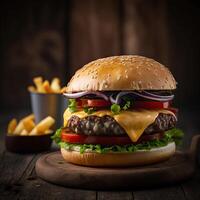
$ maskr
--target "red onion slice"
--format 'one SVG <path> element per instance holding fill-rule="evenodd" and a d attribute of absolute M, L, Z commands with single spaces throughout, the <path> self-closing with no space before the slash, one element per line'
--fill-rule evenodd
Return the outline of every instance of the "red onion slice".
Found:
<path fill-rule="evenodd" d="M 166 96 L 156 95 L 151 93 L 153 95 L 150 95 L 150 93 L 139 92 L 133 91 L 129 91 L 125 92 L 119 92 L 114 99 L 113 95 L 110 96 L 110 101 L 113 103 L 118 104 L 122 103 L 121 102 L 122 95 L 123 96 L 130 94 L 129 95 L 133 94 L 131 95 L 142 97 L 142 98 L 151 100 L 164 102 L 167 101 L 172 100 L 174 97 L 174 95 Z"/>
<path fill-rule="evenodd" d="M 102 92 L 94 91 L 82 91 L 84 92 L 70 93 L 64 93 L 63 95 L 66 97 L 70 99 L 70 98 L 74 99 L 83 97 L 87 95 L 94 95 L 97 97 L 99 97 L 105 99 L 106 101 L 110 100 L 112 102 L 110 103 L 120 104 L 123 96 L 128 95 L 132 95 L 142 97 L 142 98 L 156 101 L 160 101 L 163 102 L 172 100 L 174 97 L 174 95 L 168 95 L 166 96 L 154 94 L 146 91 L 139 92 L 135 91 L 125 91 L 119 92 L 116 94 L 107 95 Z M 113 96 L 116 95 L 116 97 Z"/>
<path fill-rule="evenodd" d="M 157 97 L 144 94 L 140 92 L 133 92 L 134 94 L 143 98 L 152 100 L 159 101 L 163 102 L 171 100 L 173 98 L 162 98 L 165 96 L 157 96 Z"/>
<path fill-rule="evenodd" d="M 95 92 L 91 91 L 82 91 L 84 92 L 70 93 L 63 93 L 64 96 L 70 99 L 70 98 L 73 99 L 80 98 L 87 95 L 94 95 L 98 97 L 100 97 L 106 100 L 107 102 L 109 99 L 110 98 L 101 92 L 93 91 Z"/>
<path fill-rule="evenodd" d="M 160 98 L 164 99 L 171 100 L 174 98 L 174 95 L 158 95 L 150 92 L 144 91 L 142 92 L 149 96 Z"/>

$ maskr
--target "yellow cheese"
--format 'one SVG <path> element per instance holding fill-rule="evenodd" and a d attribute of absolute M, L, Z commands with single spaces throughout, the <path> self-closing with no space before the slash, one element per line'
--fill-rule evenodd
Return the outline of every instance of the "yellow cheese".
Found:
<path fill-rule="evenodd" d="M 97 111 L 89 115 L 94 115 L 97 116 L 102 117 L 106 115 L 112 116 L 124 129 L 130 138 L 133 142 L 137 142 L 137 141 L 148 126 L 154 122 L 160 112 L 161 113 L 171 114 L 175 116 L 171 111 L 165 110 L 153 110 L 137 109 L 139 110 L 135 110 L 121 111 L 119 114 L 115 115 L 109 110 L 105 110 Z M 88 116 L 88 114 L 83 111 L 80 111 L 72 113 L 67 109 L 64 113 L 64 126 L 67 126 L 67 123 L 70 118 L 74 115 L 79 117 L 80 118 L 84 118 L 84 117 Z"/>

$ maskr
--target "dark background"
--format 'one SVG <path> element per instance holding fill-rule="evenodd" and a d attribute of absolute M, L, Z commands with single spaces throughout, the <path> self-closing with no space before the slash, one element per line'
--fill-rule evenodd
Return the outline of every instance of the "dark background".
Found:
<path fill-rule="evenodd" d="M 49 1 L 51 0 L 35 1 L 26 0 L 28 1 L 2 1 L 0 8 L 1 24 L 0 47 L 0 110 L 6 110 L 23 109 L 30 108 L 29 95 L 26 88 L 32 83 L 32 77 L 39 75 L 49 78 L 56 76 L 60 77 L 63 83 L 66 84 L 75 71 L 89 61 L 102 57 L 123 54 L 138 54 L 153 58 L 169 67 L 179 84 L 176 93 L 176 104 L 180 108 L 198 107 L 200 100 L 200 86 L 199 82 L 200 66 L 200 8 L 198 4 L 193 1 L 155 0 L 75 0 L 68 1 L 60 0 Z"/>
<path fill-rule="evenodd" d="M 0 0 L 0 7 L 0 199 L 60 199 L 142 199 L 173 199 L 180 200 L 193 199 L 200 200 L 200 167 L 199 163 L 194 178 L 186 182 L 171 186 L 146 189 L 137 190 L 133 188 L 129 191 L 101 191 L 79 190 L 61 187 L 47 183 L 38 178 L 35 172 L 35 161 L 43 154 L 20 155 L 7 152 L 4 143 L 4 138 L 8 121 L 13 117 L 20 119 L 30 113 L 30 100 L 27 86 L 31 84 L 34 76 L 41 75 L 48 79 L 58 75 L 62 80 L 63 84 L 67 83 L 74 72 L 79 68 L 90 61 L 102 57 L 123 54 L 138 54 L 153 58 L 169 67 L 179 84 L 176 93 L 175 103 L 179 109 L 179 125 L 184 131 L 183 149 L 188 149 L 192 136 L 200 133 L 200 119 L 199 115 L 200 105 L 200 83 L 199 79 L 200 71 L 200 7 L 198 1 L 184 0 L 57 0 L 30 0 L 22 1 Z M 200 161 L 200 153 L 198 153 L 198 161 Z M 180 173 L 176 174 L 172 172 L 176 178 Z"/>

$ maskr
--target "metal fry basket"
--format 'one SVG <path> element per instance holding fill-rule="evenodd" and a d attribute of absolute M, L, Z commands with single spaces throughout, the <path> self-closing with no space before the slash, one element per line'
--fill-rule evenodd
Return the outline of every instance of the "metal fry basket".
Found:
<path fill-rule="evenodd" d="M 61 94 L 50 94 L 36 93 L 30 92 L 32 110 L 35 116 L 35 119 L 36 123 L 37 123 L 43 119 L 48 116 L 52 116 L 56 121 L 55 126 L 56 129 L 61 127 L 63 124 L 63 113 L 65 109 L 66 109 L 68 104 L 68 100 Z"/>

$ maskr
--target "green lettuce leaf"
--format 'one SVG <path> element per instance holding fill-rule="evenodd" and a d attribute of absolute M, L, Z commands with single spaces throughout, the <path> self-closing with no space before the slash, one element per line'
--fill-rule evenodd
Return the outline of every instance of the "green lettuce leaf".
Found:
<path fill-rule="evenodd" d="M 53 139 L 58 145 L 61 141 L 61 136 L 62 128 L 59 129 L 58 128 L 53 136 L 51 136 L 52 141 Z"/>
<path fill-rule="evenodd" d="M 75 99 L 69 99 L 69 105 L 68 106 L 69 110 L 71 113 L 76 112 L 77 108 L 77 104 Z"/>
<path fill-rule="evenodd" d="M 165 136 L 169 138 L 173 139 L 173 140 L 176 144 L 177 145 L 181 145 L 183 136 L 184 136 L 184 134 L 182 130 L 177 128 L 174 128 L 165 132 Z"/>

